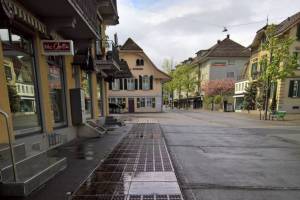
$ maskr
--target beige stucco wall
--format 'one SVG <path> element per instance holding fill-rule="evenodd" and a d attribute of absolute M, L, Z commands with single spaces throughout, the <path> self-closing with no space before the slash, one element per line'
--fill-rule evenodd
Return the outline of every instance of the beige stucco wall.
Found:
<path fill-rule="evenodd" d="M 289 113 L 300 113 L 300 98 L 294 98 L 288 97 L 290 80 L 300 80 L 300 69 L 298 69 L 294 71 L 295 73 L 293 77 L 289 77 L 284 80 L 280 81 L 279 82 L 277 90 L 277 94 L 278 110 L 283 110 L 288 112 Z M 290 49 L 290 53 L 293 54 L 294 52 L 298 52 L 298 56 L 300 56 L 300 41 L 296 41 L 291 45 Z M 295 26 L 290 30 L 289 35 L 292 38 L 296 38 L 297 28 L 297 26 Z M 293 107 L 299 107 L 299 109 L 293 109 Z M 298 50 L 295 49 L 297 48 Z"/>

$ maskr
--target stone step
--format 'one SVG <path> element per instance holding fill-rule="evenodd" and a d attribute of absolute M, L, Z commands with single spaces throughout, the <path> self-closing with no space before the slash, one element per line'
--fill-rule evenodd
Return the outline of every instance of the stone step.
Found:
<path fill-rule="evenodd" d="M 33 156 L 25 158 L 25 159 L 20 161 L 16 163 L 18 181 L 16 182 L 13 181 L 13 169 L 11 165 L 4 168 L 0 171 L 1 172 L 2 182 L 0 186 L 0 196 L 26 196 L 38 188 L 58 173 L 63 170 L 67 167 L 67 163 L 66 158 L 49 157 L 46 151 Z"/>
<path fill-rule="evenodd" d="M 1 169 L 10 165 L 11 165 L 11 156 L 10 149 L 8 144 L 1 144 L 0 147 L 0 169 Z M 19 144 L 14 145 L 14 148 L 15 160 L 18 161 L 22 160 L 26 158 L 26 153 L 25 144 L 23 143 Z"/>

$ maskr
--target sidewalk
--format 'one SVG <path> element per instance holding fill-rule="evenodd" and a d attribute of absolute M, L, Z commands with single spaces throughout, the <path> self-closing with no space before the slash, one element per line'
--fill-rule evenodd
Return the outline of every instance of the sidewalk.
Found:
<path fill-rule="evenodd" d="M 128 123 L 126 126 L 118 128 L 113 131 L 109 131 L 109 133 L 100 138 L 79 138 L 72 141 L 49 152 L 49 154 L 54 155 L 60 157 L 66 157 L 68 165 L 67 169 L 62 172 L 46 183 L 43 187 L 38 190 L 34 192 L 29 196 L 25 198 L 5 198 L 8 200 L 15 200 L 19 199 L 30 200 L 66 200 L 66 192 L 73 192 L 87 177 L 92 171 L 98 165 L 100 161 L 104 160 L 107 156 L 129 131 L 132 125 Z"/>

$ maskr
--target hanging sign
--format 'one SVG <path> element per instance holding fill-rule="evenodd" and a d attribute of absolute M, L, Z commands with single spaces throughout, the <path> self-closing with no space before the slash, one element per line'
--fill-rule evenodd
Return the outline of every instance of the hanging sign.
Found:
<path fill-rule="evenodd" d="M 43 53 L 44 55 L 53 56 L 74 55 L 74 50 L 73 41 L 71 40 L 42 40 L 42 45 Z"/>

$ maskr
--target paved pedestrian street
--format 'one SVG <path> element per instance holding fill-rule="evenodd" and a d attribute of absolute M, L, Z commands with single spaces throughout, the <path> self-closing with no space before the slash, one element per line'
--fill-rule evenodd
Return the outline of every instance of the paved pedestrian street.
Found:
<path fill-rule="evenodd" d="M 135 123 L 129 132 L 108 156 L 79 187 L 72 195 L 70 199 L 77 200 L 85 199 L 110 200 L 125 200 L 179 200 L 183 199 L 181 193 L 174 170 L 162 133 L 159 123 Z"/>

